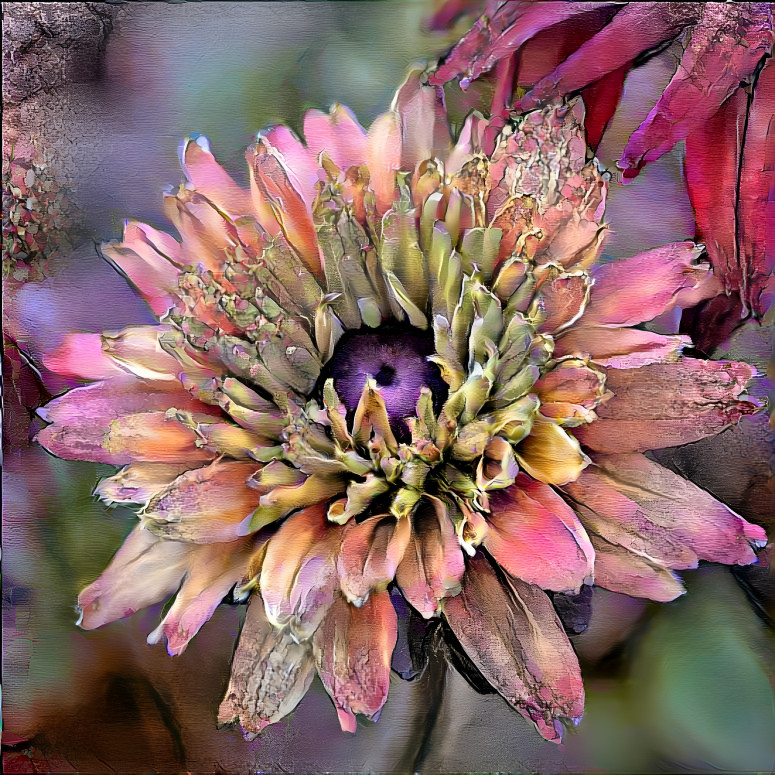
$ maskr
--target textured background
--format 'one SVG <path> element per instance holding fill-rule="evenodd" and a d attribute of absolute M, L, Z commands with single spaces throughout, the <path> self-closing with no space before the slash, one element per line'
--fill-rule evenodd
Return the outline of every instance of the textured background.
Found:
<path fill-rule="evenodd" d="M 775 764 L 775 736 L 772 577 L 765 567 L 738 574 L 711 565 L 686 574 L 690 594 L 669 605 L 651 605 L 597 589 L 591 627 L 576 639 L 588 690 L 586 718 L 561 748 L 545 742 L 496 695 L 479 695 L 438 658 L 421 678 L 409 684 L 396 677 L 379 723 L 361 722 L 355 738 L 340 732 L 331 704 L 318 681 L 294 715 L 249 744 L 235 730 L 216 730 L 215 721 L 242 609 L 223 605 L 181 657 L 170 659 L 162 646 L 147 647 L 145 637 L 159 619 L 158 606 L 92 633 L 74 627 L 76 592 L 98 575 L 134 522 L 130 512 L 98 505 L 90 492 L 109 467 L 57 460 L 26 441 L 26 410 L 40 394 L 61 392 L 67 385 L 42 369 L 42 386 L 22 364 L 20 401 L 6 400 L 7 427 L 22 428 L 5 448 L 3 617 L 4 735 L 6 769 L 19 772 L 96 772 L 401 771 L 642 771 L 771 770 Z M 75 250 L 52 257 L 44 280 L 6 288 L 3 323 L 37 366 L 67 331 L 93 331 L 152 321 L 145 306 L 96 252 L 93 243 L 118 237 L 127 215 L 168 229 L 161 211 L 161 191 L 181 181 L 176 149 L 181 138 L 195 131 L 208 134 L 217 157 L 238 180 L 245 177 L 243 149 L 254 132 L 278 120 L 299 129 L 302 110 L 339 101 L 351 107 L 365 125 L 386 108 L 409 63 L 439 54 L 453 38 L 423 31 L 429 2 L 261 3 L 4 4 L 4 143 L 43 162 L 71 196 Z M 663 454 L 670 463 L 756 522 L 772 513 L 772 438 L 761 415 L 717 438 Z M 610 260 L 695 233 L 682 175 L 680 146 L 626 187 L 612 186 L 607 216 L 613 230 L 603 250 Z M 632 73 L 626 85 L 625 98 L 598 152 L 603 164 L 612 168 L 630 131 L 643 119 L 675 67 L 675 51 L 668 50 Z M 760 331 L 742 330 L 731 344 L 735 356 L 765 364 L 768 344 Z"/>

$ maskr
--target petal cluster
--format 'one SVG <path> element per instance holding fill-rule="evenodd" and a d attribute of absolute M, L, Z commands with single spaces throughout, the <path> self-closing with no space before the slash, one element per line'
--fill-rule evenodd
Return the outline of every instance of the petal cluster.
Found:
<path fill-rule="evenodd" d="M 574 592 L 594 582 L 636 596 L 668 601 L 683 591 L 675 572 L 703 561 L 750 564 L 765 534 L 698 489 L 640 453 L 715 434 L 758 408 L 742 394 L 754 371 L 745 364 L 695 360 L 682 356 L 687 337 L 659 335 L 638 326 L 676 306 L 687 306 L 718 293 L 717 281 L 692 242 L 669 245 L 610 265 L 597 265 L 607 180 L 586 152 L 581 101 L 553 104 L 499 130 L 473 113 L 453 141 L 441 92 L 413 73 L 368 132 L 342 107 L 306 115 L 303 142 L 282 126 L 270 129 L 248 150 L 251 190 L 242 190 L 217 163 L 204 137 L 189 138 L 181 148 L 188 183 L 165 201 L 180 240 L 139 223 L 127 223 L 123 240 L 103 252 L 136 285 L 160 323 L 96 335 L 73 334 L 46 366 L 90 383 L 56 398 L 44 410 L 39 442 L 56 455 L 124 466 L 96 488 L 106 503 L 137 503 L 140 522 L 104 573 L 80 594 L 81 626 L 96 627 L 178 593 L 149 642 L 166 639 L 169 653 L 179 654 L 228 592 L 249 605 L 220 718 L 254 734 L 294 710 L 317 671 L 345 730 L 355 731 L 357 713 L 376 720 L 386 700 L 399 623 L 391 595 L 399 593 L 422 618 L 442 617 L 484 677 L 548 739 L 559 741 L 564 723 L 581 718 L 584 696 L 578 662 L 547 592 Z M 350 405 L 337 393 L 336 352 L 346 333 L 408 329 L 429 341 L 445 390 L 424 385 L 408 405 L 364 372 L 359 397 Z M 396 406 L 408 432 L 396 432 Z"/>

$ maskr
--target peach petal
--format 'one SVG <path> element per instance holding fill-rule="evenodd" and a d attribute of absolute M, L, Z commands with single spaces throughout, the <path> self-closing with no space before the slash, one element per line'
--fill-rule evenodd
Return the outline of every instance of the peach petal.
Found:
<path fill-rule="evenodd" d="M 519 474 L 514 485 L 490 494 L 490 513 L 487 518 L 490 529 L 484 540 L 484 545 L 501 567 L 514 576 L 528 583 L 559 592 L 577 592 L 583 583 L 591 583 L 593 573 L 594 551 L 585 530 L 574 513 L 551 487 L 533 480 L 524 474 Z"/>
<path fill-rule="evenodd" d="M 608 369 L 606 386 L 615 394 L 611 400 L 597 408 L 598 419 L 589 425 L 573 429 L 577 439 L 591 449 L 608 453 L 650 450 L 688 443 L 716 434 L 757 409 L 756 404 L 739 398 L 754 372 L 752 367 L 744 363 L 684 359 L 678 364 L 654 364 L 628 370 Z"/>
<path fill-rule="evenodd" d="M 440 601 L 459 592 L 460 584 L 465 568 L 462 552 L 451 520 L 443 503 L 434 497 L 426 496 L 412 516 L 413 528 L 411 539 L 396 572 L 396 581 L 407 601 L 426 619 L 438 613 Z"/>
<path fill-rule="evenodd" d="M 247 519 L 258 506 L 261 492 L 248 486 L 247 480 L 261 470 L 261 465 L 254 462 L 226 461 L 219 460 L 205 467 L 184 472 L 164 489 L 153 497 L 143 512 L 143 518 L 152 524 L 152 530 L 169 538 L 204 543 L 233 541 L 245 534 L 240 529 L 241 523 Z"/>
<path fill-rule="evenodd" d="M 95 489 L 94 494 L 108 504 L 119 503 L 133 503 L 145 505 L 158 493 L 163 490 L 189 468 L 184 464 L 172 464 L 136 462 L 130 464 L 113 476 L 102 479 Z"/>
<path fill-rule="evenodd" d="M 461 594 L 444 601 L 444 615 L 463 648 L 491 685 L 526 718 L 534 723 L 543 737 L 554 742 L 560 742 L 562 733 L 561 721 L 569 719 L 577 723 L 583 713 L 584 691 L 578 661 L 549 598 L 540 588 L 517 579 L 501 579 L 481 552 L 469 561 Z"/>
<path fill-rule="evenodd" d="M 700 252 L 693 242 L 679 242 L 659 247 L 634 256 L 597 267 L 593 272 L 594 284 L 583 320 L 586 325 L 592 323 L 605 326 L 630 326 L 652 319 L 676 306 L 688 307 L 719 294 L 722 286 L 706 264 L 693 263 Z"/>
<path fill-rule="evenodd" d="M 186 571 L 188 558 L 192 546 L 179 542 L 161 540 L 138 525 L 129 535 L 108 566 L 98 578 L 81 592 L 78 598 L 80 613 L 79 625 L 85 629 L 92 629 L 132 614 L 167 597 L 177 589 Z"/>
<path fill-rule="evenodd" d="M 261 591 L 268 619 L 277 626 L 288 624 L 297 639 L 308 639 L 317 629 L 333 602 L 338 585 L 336 558 L 341 539 L 341 528 L 327 521 L 325 506 L 311 506 L 289 517 L 269 542 L 261 573 Z"/>
<path fill-rule="evenodd" d="M 388 696 L 391 659 L 397 636 L 397 618 L 388 591 L 374 592 L 362 607 L 358 608 L 337 597 L 313 639 L 313 649 L 318 673 L 338 712 L 343 731 L 355 732 L 353 714 L 363 714 L 370 718 L 377 716 Z"/>
<path fill-rule="evenodd" d="M 599 400 L 605 381 L 605 374 L 600 370 L 592 369 L 580 360 L 569 360 L 558 363 L 556 367 L 537 380 L 533 387 L 534 391 L 543 404 L 556 402 L 578 404 L 587 408 L 593 407 Z"/>
<path fill-rule="evenodd" d="M 546 484 L 561 485 L 576 479 L 589 462 L 588 458 L 582 453 L 577 440 L 568 434 L 555 422 L 539 414 L 535 419 L 529 435 L 519 443 L 515 451 L 518 462 L 530 476 Z"/>
<path fill-rule="evenodd" d="M 294 187 L 301 195 L 310 211 L 314 200 L 317 194 L 315 187 L 319 179 L 320 169 L 316 159 L 316 154 L 306 147 L 290 129 L 283 125 L 277 125 L 260 134 L 259 141 L 273 149 L 279 155 Z"/>
<path fill-rule="evenodd" d="M 584 311 L 589 297 L 590 287 L 589 277 L 584 273 L 578 273 L 559 276 L 540 287 L 537 312 L 540 322 L 538 330 L 543 333 L 553 334 L 577 321 Z"/>

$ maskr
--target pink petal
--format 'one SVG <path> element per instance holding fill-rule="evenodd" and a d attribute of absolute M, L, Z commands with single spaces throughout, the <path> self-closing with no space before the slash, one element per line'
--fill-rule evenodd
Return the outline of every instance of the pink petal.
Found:
<path fill-rule="evenodd" d="M 613 398 L 597 408 L 598 419 L 589 425 L 572 429 L 578 440 L 589 448 L 602 452 L 620 452 L 641 451 L 685 444 L 716 434 L 757 409 L 755 404 L 739 398 L 755 370 L 745 363 L 685 359 L 679 363 L 650 365 L 635 369 L 608 369 L 606 387 L 614 393 Z"/>
<path fill-rule="evenodd" d="M 396 581 L 407 601 L 425 618 L 429 618 L 437 613 L 440 601 L 460 591 L 460 584 L 465 568 L 462 552 L 451 520 L 443 503 L 436 498 L 426 497 L 413 515 L 413 531 L 411 539 L 396 573 Z"/>
<path fill-rule="evenodd" d="M 601 265 L 593 271 L 594 284 L 591 291 L 589 304 L 584 314 L 583 323 L 610 326 L 630 326 L 650 320 L 675 307 L 692 306 L 700 301 L 717 295 L 721 290 L 720 284 L 711 272 L 709 265 L 693 263 L 700 251 L 693 242 L 679 242 L 653 249 L 632 257 Z"/>
<path fill-rule="evenodd" d="M 702 18 L 694 30 L 677 72 L 646 119 L 631 137 L 619 162 L 626 178 L 634 176 L 643 165 L 660 157 L 697 127 L 710 118 L 743 82 L 749 81 L 760 61 L 771 52 L 772 44 L 772 12 L 769 3 L 752 3 L 744 8 L 727 4 L 707 3 L 703 7 Z"/>
<path fill-rule="evenodd" d="M 402 139 L 400 117 L 392 110 L 378 117 L 371 126 L 368 132 L 366 150 L 368 168 L 371 177 L 370 185 L 375 194 L 378 215 L 383 215 L 392 206 L 396 193 L 396 171 L 401 168 L 402 150 Z"/>
<path fill-rule="evenodd" d="M 590 358 L 598 364 L 618 369 L 632 369 L 650 364 L 674 362 L 678 360 L 684 347 L 692 345 L 689 337 L 681 335 L 666 336 L 639 329 L 623 328 L 610 328 L 599 326 L 586 326 L 583 317 L 581 324 L 564 331 L 556 341 L 554 353 L 555 357 L 572 356 L 579 358 Z"/>
<path fill-rule="evenodd" d="M 656 523 L 668 527 L 671 535 L 691 548 L 700 559 L 728 564 L 748 564 L 757 561 L 753 546 L 763 546 L 767 539 L 765 531 L 760 526 L 749 523 L 714 498 L 709 493 L 640 454 L 597 456 L 596 461 L 598 468 L 590 468 L 587 478 L 603 486 L 607 484 L 620 490 Z"/>
<path fill-rule="evenodd" d="M 540 588 L 516 579 L 500 579 L 482 552 L 469 560 L 461 594 L 444 601 L 444 615 L 463 648 L 491 685 L 524 716 L 535 724 L 544 738 L 559 743 L 562 735 L 562 721 L 569 719 L 577 723 L 583 713 L 584 691 L 578 661 L 548 596 Z"/>
<path fill-rule="evenodd" d="M 295 189 L 300 193 L 310 211 L 317 193 L 315 186 L 319 179 L 320 167 L 316 159 L 316 154 L 306 147 L 302 143 L 290 129 L 283 125 L 276 125 L 260 135 L 260 140 L 279 154 Z"/>
<path fill-rule="evenodd" d="M 250 603 L 233 660 L 228 689 L 218 712 L 218 722 L 229 723 L 238 719 L 247 739 L 252 740 L 267 726 L 280 720 L 292 712 L 307 692 L 314 676 L 314 663 L 311 646 L 307 643 L 297 644 L 286 629 L 278 629 L 266 620 L 260 597 L 254 596 Z"/>
<path fill-rule="evenodd" d="M 362 605 L 374 587 L 384 588 L 394 577 L 411 537 L 411 523 L 408 518 L 396 519 L 393 515 L 369 517 L 359 524 L 352 520 L 343 529 L 341 548 L 337 562 L 338 573 L 342 592 L 347 600 L 356 605 Z"/>
<path fill-rule="evenodd" d="M 217 162 L 211 151 L 208 139 L 203 134 L 184 141 L 181 148 L 182 166 L 193 187 L 209 199 L 212 203 L 235 219 L 250 214 L 252 210 L 249 194 L 239 186 L 234 181 Z"/>
<path fill-rule="evenodd" d="M 253 543 L 243 540 L 234 542 L 198 546 L 189 553 L 188 571 L 172 605 L 159 626 L 147 639 L 150 644 L 158 643 L 163 636 L 166 640 L 168 653 L 172 656 L 180 655 L 197 632 L 210 618 L 227 593 L 245 574 Z"/>
<path fill-rule="evenodd" d="M 495 560 L 510 574 L 528 583 L 559 592 L 578 591 L 582 584 L 591 582 L 593 572 L 594 552 L 584 529 L 575 514 L 550 486 L 535 481 L 521 472 L 512 486 L 490 493 L 490 515 L 486 518 L 490 529 L 483 543 Z"/>
<path fill-rule="evenodd" d="M 539 290 L 539 305 L 540 323 L 538 330 L 543 333 L 553 334 L 575 322 L 581 316 L 585 309 L 590 289 L 589 277 L 584 273 L 561 275 L 550 282 L 542 284 Z"/>
<path fill-rule="evenodd" d="M 234 541 L 245 534 L 242 525 L 258 507 L 262 492 L 247 485 L 248 479 L 261 470 L 261 465 L 255 462 L 224 461 L 220 460 L 205 467 L 185 472 L 153 497 L 143 512 L 143 519 L 151 523 L 153 531 L 168 538 L 203 543 Z"/>
<path fill-rule="evenodd" d="M 72 333 L 66 335 L 61 345 L 51 353 L 43 356 L 43 364 L 50 370 L 58 374 L 76 378 L 97 380 L 106 379 L 123 374 L 123 370 L 110 358 L 103 352 L 101 334 L 89 333 Z"/>
<path fill-rule="evenodd" d="M 114 475 L 101 480 L 95 489 L 94 494 L 109 505 L 116 503 L 132 503 L 146 505 L 155 495 L 163 490 L 189 468 L 184 464 L 171 464 L 137 462 L 130 464 Z"/>
<path fill-rule="evenodd" d="M 332 106 L 329 115 L 317 110 L 311 110 L 306 113 L 304 119 L 304 133 L 307 145 L 313 157 L 317 159 L 320 153 L 325 151 L 337 167 L 344 173 L 352 166 L 359 167 L 366 163 L 366 132 L 349 109 L 338 103 Z"/>
<path fill-rule="evenodd" d="M 313 647 L 318 673 L 338 712 L 343 730 L 355 732 L 354 714 L 361 713 L 373 719 L 384 705 L 389 690 L 391 657 L 397 638 L 397 618 L 388 591 L 372 593 L 362 608 L 357 608 L 338 596 L 313 639 Z"/>
<path fill-rule="evenodd" d="M 663 6 L 658 3 L 627 3 L 607 25 L 557 67 L 552 73 L 540 81 L 517 103 L 516 108 L 523 111 L 531 110 L 557 97 L 576 92 L 624 66 L 640 54 L 676 36 L 687 25 L 697 20 L 698 13 L 695 5 L 687 3 L 676 6 Z"/>
<path fill-rule="evenodd" d="M 632 61 L 627 61 L 620 68 L 609 73 L 583 90 L 581 95 L 586 107 L 586 116 L 585 125 L 587 142 L 592 151 L 596 152 L 604 133 L 615 113 L 623 92 L 625 79 L 632 67 Z"/>
<path fill-rule="evenodd" d="M 590 537 L 595 550 L 595 584 L 606 589 L 635 597 L 646 598 L 660 602 L 670 602 L 685 592 L 680 580 L 669 569 L 655 561 L 633 553 L 618 545 L 610 543 L 592 533 Z"/>
<path fill-rule="evenodd" d="M 471 30 L 461 39 L 436 72 L 431 75 L 430 82 L 435 85 L 440 85 L 462 75 L 466 76 L 460 83 L 465 88 L 472 81 L 491 69 L 500 60 L 514 53 L 528 40 L 538 33 L 567 19 L 592 12 L 613 4 L 606 2 L 555 2 L 550 4 L 536 3 L 518 5 L 514 3 L 503 3 L 494 14 L 486 14 L 478 19 Z"/>
<path fill-rule="evenodd" d="M 325 506 L 312 506 L 298 512 L 287 519 L 269 542 L 261 573 L 261 592 L 269 620 L 278 626 L 288 624 L 296 637 L 302 639 L 310 638 L 324 618 L 334 600 L 339 581 L 337 573 L 336 559 L 341 539 L 341 527 L 327 521 Z"/>
<path fill-rule="evenodd" d="M 77 603 L 82 612 L 78 624 L 85 629 L 92 629 L 132 614 L 167 597 L 177 589 L 185 573 L 191 546 L 183 543 L 162 540 L 138 526 L 129 535 L 106 569 L 99 578 L 81 592 Z"/>

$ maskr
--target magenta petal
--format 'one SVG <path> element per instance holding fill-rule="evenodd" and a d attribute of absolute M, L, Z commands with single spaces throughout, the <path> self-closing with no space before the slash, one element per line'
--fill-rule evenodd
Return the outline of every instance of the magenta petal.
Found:
<path fill-rule="evenodd" d="M 372 594 L 363 606 L 358 609 L 338 596 L 313 639 L 313 647 L 318 673 L 338 712 L 340 723 L 344 731 L 355 732 L 354 714 L 362 714 L 374 719 L 384 704 L 389 691 L 391 657 L 397 638 L 397 618 L 388 591 L 380 591 Z"/>
<path fill-rule="evenodd" d="M 659 3 L 627 3 L 605 27 L 570 56 L 549 75 L 540 81 L 518 102 L 516 107 L 523 111 L 531 110 L 554 98 L 575 92 L 624 66 L 640 54 L 676 36 L 682 28 L 698 18 L 696 4 L 688 3 L 667 6 Z M 524 22 L 520 19 L 515 26 L 520 27 Z M 553 9 L 556 4 L 552 4 L 548 7 Z"/>
<path fill-rule="evenodd" d="M 85 629 L 92 629 L 132 614 L 167 597 L 177 589 L 185 573 L 191 546 L 180 542 L 161 540 L 138 525 L 130 534 L 100 577 L 81 592 L 78 599 L 78 605 L 81 611 L 79 625 Z"/>
<path fill-rule="evenodd" d="M 744 7 L 725 3 L 704 3 L 702 19 L 693 30 L 692 37 L 675 75 L 646 119 L 631 137 L 618 164 L 631 178 L 643 165 L 660 157 L 691 131 L 710 118 L 743 82 L 749 81 L 761 59 L 770 53 L 772 46 L 772 12 L 769 3 L 751 3 Z"/>
<path fill-rule="evenodd" d="M 470 658 L 496 690 L 524 716 L 535 724 L 542 736 L 553 742 L 561 742 L 563 720 L 577 721 L 583 715 L 584 691 L 578 661 L 548 596 L 540 588 L 516 579 L 501 579 L 481 552 L 469 561 L 460 595 L 445 600 L 444 615 L 458 640 Z"/>
<path fill-rule="evenodd" d="M 49 370 L 62 375 L 84 379 L 101 380 L 121 375 L 125 372 L 110 358 L 103 352 L 101 335 L 94 333 L 75 333 L 66 335 L 61 345 L 54 352 L 43 356 L 43 363 Z"/>

